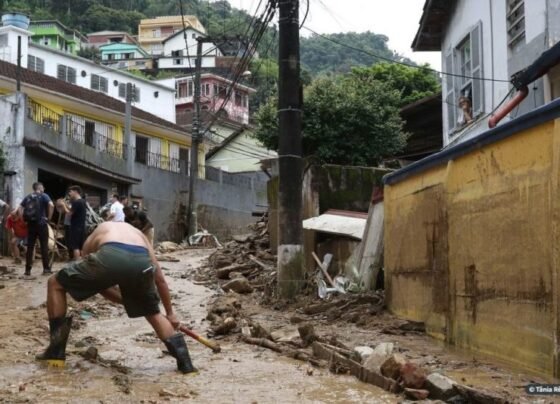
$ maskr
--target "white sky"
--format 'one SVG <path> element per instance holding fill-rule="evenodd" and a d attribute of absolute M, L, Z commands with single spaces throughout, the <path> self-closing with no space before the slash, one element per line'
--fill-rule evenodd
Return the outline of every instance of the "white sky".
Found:
<path fill-rule="evenodd" d="M 322 34 L 353 31 L 358 32 L 371 31 L 377 34 L 383 34 L 389 37 L 388 47 L 418 63 L 428 63 L 437 70 L 441 70 L 441 57 L 439 52 L 412 52 L 411 44 L 417 31 L 425 0 L 310 0 L 310 14 L 305 25 L 317 32 Z M 253 14 L 259 0 L 227 0 L 236 8 L 242 8 Z M 300 18 L 302 18 L 305 10 L 305 0 L 300 0 L 301 9 Z M 309 32 L 302 28 L 302 34 L 307 36 Z"/>

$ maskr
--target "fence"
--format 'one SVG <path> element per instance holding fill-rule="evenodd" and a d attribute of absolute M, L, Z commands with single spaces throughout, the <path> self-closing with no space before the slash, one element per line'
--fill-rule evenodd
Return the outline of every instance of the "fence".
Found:
<path fill-rule="evenodd" d="M 28 117 L 39 124 L 52 130 L 60 134 L 62 126 L 61 123 L 63 118 L 60 114 L 30 99 L 28 101 Z"/>
<path fill-rule="evenodd" d="M 205 178 L 210 181 L 218 182 L 222 184 L 227 184 L 244 188 L 251 189 L 264 190 L 266 187 L 266 181 L 263 181 L 252 174 L 242 173 L 230 173 L 211 166 L 206 166 L 205 169 L 206 174 Z"/>
<path fill-rule="evenodd" d="M 149 152 L 146 148 L 142 147 L 140 148 L 136 147 L 134 150 L 135 161 L 139 163 L 144 164 L 150 167 L 154 167 L 160 169 L 177 173 L 187 173 L 187 166 L 186 162 L 181 160 L 157 153 Z"/>

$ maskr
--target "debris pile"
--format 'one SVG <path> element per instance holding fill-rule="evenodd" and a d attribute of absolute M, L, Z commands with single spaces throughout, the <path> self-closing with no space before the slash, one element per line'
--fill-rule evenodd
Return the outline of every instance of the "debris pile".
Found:
<path fill-rule="evenodd" d="M 231 241 L 226 243 L 223 247 L 210 256 L 209 260 L 210 268 L 201 268 L 195 276 L 197 282 L 213 281 L 217 278 L 222 289 L 226 292 L 230 291 L 241 294 L 247 294 L 257 291 L 262 292 L 266 296 L 270 296 L 275 292 L 276 276 L 276 257 L 270 249 L 270 241 L 268 233 L 268 218 L 265 214 L 257 223 L 250 226 L 247 234 L 233 236 Z"/>

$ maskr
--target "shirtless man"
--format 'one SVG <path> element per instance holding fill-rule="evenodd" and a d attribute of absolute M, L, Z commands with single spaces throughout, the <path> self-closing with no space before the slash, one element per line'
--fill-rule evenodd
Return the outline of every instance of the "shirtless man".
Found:
<path fill-rule="evenodd" d="M 72 317 L 66 317 L 67 304 L 66 293 L 70 294 L 76 301 L 82 301 L 98 293 L 111 301 L 123 304 L 129 317 L 134 318 L 144 316 L 164 343 L 172 356 L 176 358 L 178 370 L 184 373 L 195 372 L 184 337 L 174 330 L 179 326 L 179 322 L 173 311 L 168 287 L 151 245 L 142 233 L 127 223 L 113 222 L 106 222 L 99 225 L 86 241 L 83 247 L 83 259 L 68 264 L 55 275 L 48 279 L 47 310 L 50 328 L 50 344 L 43 354 L 37 355 L 36 359 L 45 361 L 52 366 L 64 366 L 66 346 L 71 327 Z M 159 291 L 167 316 L 161 314 L 159 308 Z"/>

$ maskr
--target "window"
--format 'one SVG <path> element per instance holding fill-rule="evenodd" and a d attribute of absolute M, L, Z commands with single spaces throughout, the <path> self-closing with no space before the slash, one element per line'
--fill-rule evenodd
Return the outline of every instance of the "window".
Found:
<path fill-rule="evenodd" d="M 0 47 L 4 47 L 8 46 L 8 38 L 6 34 L 2 35 L 0 35 Z"/>
<path fill-rule="evenodd" d="M 195 33 L 192 34 L 192 39 L 196 39 L 197 38 Z"/>
<path fill-rule="evenodd" d="M 179 158 L 180 172 L 183 174 L 188 174 L 189 170 L 189 149 L 185 148 L 180 148 L 179 151 Z"/>
<path fill-rule="evenodd" d="M 36 72 L 43 73 L 44 73 L 44 60 L 40 58 L 30 55 L 28 55 L 28 69 Z"/>
<path fill-rule="evenodd" d="M 483 110 L 483 100 L 482 61 L 482 27 L 479 21 L 469 33 L 457 46 L 446 53 L 444 59 L 444 71 L 453 73 L 457 76 L 445 75 L 445 102 L 447 110 L 447 120 L 448 134 L 455 132 L 482 114 Z"/>
<path fill-rule="evenodd" d="M 248 108 L 248 95 L 243 95 L 243 107 Z"/>
<path fill-rule="evenodd" d="M 178 51 L 173 51 L 172 50 L 171 55 L 174 59 L 173 60 L 173 65 L 181 65 L 183 64 L 183 60 L 182 56 L 183 54 L 182 50 L 176 50 Z"/>
<path fill-rule="evenodd" d="M 151 46 L 151 51 L 152 55 L 161 55 L 163 52 L 163 45 L 159 44 L 155 44 Z"/>
<path fill-rule="evenodd" d="M 132 85 L 132 101 L 135 102 L 140 102 L 140 88 L 139 88 L 134 85 Z M 119 83 L 119 87 L 118 96 L 121 98 L 125 98 L 126 100 L 126 83 Z"/>
<path fill-rule="evenodd" d="M 241 106 L 242 104 L 242 97 L 240 93 L 236 92 L 235 95 L 235 105 L 237 106 Z"/>
<path fill-rule="evenodd" d="M 132 53 L 123 53 L 122 56 L 123 59 L 132 59 L 134 58 L 134 54 Z"/>
<path fill-rule="evenodd" d="M 48 46 L 50 43 L 50 38 L 44 37 L 43 36 L 41 43 L 46 46 Z"/>
<path fill-rule="evenodd" d="M 76 69 L 63 65 L 59 64 L 57 67 L 57 78 L 64 81 L 74 84 L 76 83 Z"/>
<path fill-rule="evenodd" d="M 161 31 L 158 27 L 158 29 L 153 29 L 152 32 L 152 37 L 156 38 L 160 38 L 161 36 Z"/>
<path fill-rule="evenodd" d="M 147 161 L 148 143 L 149 139 L 147 137 L 139 136 L 137 134 L 136 138 L 135 157 L 135 161 L 146 165 Z"/>
<path fill-rule="evenodd" d="M 98 91 L 106 93 L 108 92 L 108 82 L 107 78 L 98 75 L 92 74 L 91 77 L 91 84 L 90 86 L 92 90 Z"/>
<path fill-rule="evenodd" d="M 512 49 L 525 38 L 525 23 L 524 4 L 524 0 L 507 0 L 507 24 L 508 40 L 508 44 Z"/>
<path fill-rule="evenodd" d="M 206 83 L 201 85 L 201 95 L 204 96 L 209 97 L 210 95 L 210 84 Z"/>

